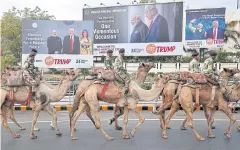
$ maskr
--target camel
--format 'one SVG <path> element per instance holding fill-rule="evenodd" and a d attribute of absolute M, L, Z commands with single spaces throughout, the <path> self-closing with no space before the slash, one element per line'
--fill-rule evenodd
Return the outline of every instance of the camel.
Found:
<path fill-rule="evenodd" d="M 31 138 L 33 139 L 38 138 L 34 135 L 33 130 L 37 131 L 40 130 L 36 128 L 35 125 L 41 109 L 45 109 L 53 118 L 52 122 L 56 131 L 56 135 L 60 136 L 61 134 L 58 129 L 57 122 L 56 111 L 53 106 L 50 105 L 50 102 L 55 102 L 61 100 L 65 95 L 67 91 L 70 87 L 75 79 L 76 79 L 78 75 L 78 71 L 70 69 L 71 70 L 66 71 L 67 76 L 64 76 L 59 85 L 55 86 L 52 85 L 43 80 L 39 84 L 36 89 L 36 94 L 37 100 L 33 101 L 34 105 L 36 105 L 30 133 Z M 19 87 L 15 93 L 13 99 L 14 99 L 14 103 L 16 103 L 24 105 L 28 98 L 28 89 L 25 87 Z M 9 89 L 7 88 L 3 88 L 5 89 L 1 89 L 1 98 L 6 104 L 9 100 Z M 18 138 L 21 136 L 12 132 L 7 125 L 6 117 L 7 109 L 3 107 L 4 108 L 3 119 L 3 123 L 4 127 L 8 129 L 13 136 L 14 137 Z"/>
<path fill-rule="evenodd" d="M 84 94 L 81 98 L 78 110 L 75 112 L 71 120 L 71 136 L 72 140 L 76 140 L 78 139 L 74 134 L 75 124 L 78 118 L 81 114 L 81 113 L 85 111 L 87 107 L 90 107 L 90 109 L 93 114 L 95 119 L 96 125 L 102 132 L 105 137 L 109 140 L 113 140 L 113 138 L 107 134 L 103 128 L 102 127 L 100 122 L 99 109 L 99 101 L 103 101 L 105 102 L 112 103 L 119 106 L 120 107 L 124 107 L 123 136 L 124 139 L 128 139 L 131 138 L 127 135 L 126 130 L 126 128 L 128 120 L 128 113 L 129 109 L 133 110 L 136 115 L 138 116 L 139 120 L 138 124 L 136 126 L 131 132 L 131 136 L 133 136 L 136 131 L 136 130 L 144 121 L 145 120 L 143 116 L 142 116 L 137 108 L 137 104 L 139 100 L 148 101 L 150 101 L 159 97 L 165 83 L 166 83 L 166 79 L 161 76 L 162 77 L 156 77 L 154 81 L 154 85 L 153 85 L 151 90 L 145 90 L 140 87 L 134 80 L 131 80 L 129 87 L 129 90 L 132 95 L 132 97 L 127 98 L 127 105 L 125 105 L 124 88 L 120 87 L 117 86 L 113 81 L 109 81 L 104 95 L 101 94 L 103 89 L 105 85 L 99 84 L 93 84 L 86 90 Z"/>
<path fill-rule="evenodd" d="M 223 71 L 218 75 L 222 78 L 225 79 L 225 82 L 229 82 L 228 81 L 230 77 L 234 77 L 236 79 L 240 79 L 240 74 L 240 70 L 235 68 L 236 69 L 231 69 L 223 68 Z M 234 82 L 234 85 L 231 86 L 231 94 L 229 98 L 228 98 L 230 102 L 235 102 L 237 103 L 240 99 L 240 87 L 238 82 Z M 212 122 L 211 123 L 215 122 L 214 121 L 213 115 L 214 115 L 215 110 L 212 110 L 210 107 L 210 115 L 206 114 L 206 109 L 208 108 L 203 107 L 205 115 L 205 117 L 212 120 Z M 186 119 L 182 122 L 181 129 L 186 130 L 185 125 L 187 121 L 187 118 L 184 118 Z M 237 128 L 239 132 L 240 130 L 240 125 Z M 216 129 L 214 128 L 216 127 L 211 124 L 212 125 L 212 129 Z M 222 89 L 223 92 L 225 92 L 225 89 Z M 194 111 L 196 110 L 195 108 Z M 215 109 L 214 107 L 213 109 Z"/>
<path fill-rule="evenodd" d="M 188 123 L 189 123 L 189 127 L 191 128 L 195 135 L 198 140 L 202 141 L 206 139 L 199 135 L 194 127 L 193 122 L 192 116 L 193 110 L 193 102 L 196 102 L 196 99 L 198 99 L 200 104 L 205 108 L 211 103 L 214 105 L 211 109 L 211 113 L 212 115 L 207 119 L 208 125 L 208 137 L 211 138 L 215 138 L 214 134 L 213 136 L 211 125 L 213 120 L 212 117 L 215 111 L 214 106 L 218 106 L 219 110 L 223 112 L 229 117 L 230 121 L 229 127 L 228 128 L 224 134 L 225 136 L 229 138 L 232 127 L 236 120 L 236 119 L 233 115 L 230 108 L 228 107 L 228 103 L 225 101 L 222 90 L 219 86 L 216 89 L 213 102 L 212 100 L 211 102 L 212 91 L 211 93 L 212 90 L 210 86 L 206 84 L 196 84 L 198 85 L 184 84 L 180 90 L 179 97 L 177 100 L 174 100 L 171 108 L 166 118 L 164 123 L 164 127 L 162 133 L 162 137 L 165 139 L 169 138 L 168 137 L 166 133 L 166 129 L 171 118 L 177 111 L 181 105 L 183 109 L 186 114 Z M 226 74 L 230 74 L 227 76 L 230 76 L 231 72 L 226 72 L 225 68 L 224 71 L 220 73 L 220 76 L 226 76 Z M 197 95 L 196 90 L 198 88 L 199 88 L 199 92 Z"/>
<path fill-rule="evenodd" d="M 85 80 L 80 81 L 77 88 L 75 92 L 74 103 L 72 109 L 69 114 L 70 121 L 73 116 L 74 113 L 78 108 L 80 102 L 81 96 L 88 88 L 91 84 L 92 85 L 95 80 L 90 78 Z M 143 84 L 146 79 L 147 75 L 147 74 L 150 70 L 150 69 L 154 68 L 154 63 L 150 62 L 151 63 L 140 63 L 136 73 L 135 73 L 131 75 L 133 76 L 135 74 L 135 78 L 134 80 L 140 87 L 142 83 Z M 114 119 L 113 117 L 110 121 L 110 124 L 114 122 L 115 120 L 115 128 L 116 130 L 120 130 L 123 128 L 118 125 L 118 123 L 117 118 L 122 115 L 123 115 L 123 108 L 121 108 L 116 105 L 116 108 L 114 112 Z M 95 122 L 91 114 L 90 109 L 88 106 L 86 109 L 86 114 L 90 119 L 97 129 Z M 71 120 L 70 122 L 70 127 L 71 125 Z"/>
<path fill-rule="evenodd" d="M 160 128 L 163 129 L 163 124 L 165 117 L 165 111 L 169 108 L 171 108 L 174 98 L 176 95 L 179 87 L 180 89 L 182 85 L 186 83 L 186 81 L 178 81 L 174 75 L 175 73 L 166 73 L 164 74 L 169 80 L 165 86 L 162 93 L 162 103 L 158 109 L 152 114 L 158 114 L 159 116 L 160 124 Z M 185 120 L 180 127 L 181 130 L 186 130 L 185 126 L 186 118 Z M 206 119 L 209 115 L 206 108 L 204 107 L 203 108 Z M 212 123 L 212 129 L 215 129 L 215 127 Z M 171 129 L 170 126 L 167 126 L 167 129 Z M 196 107 L 194 107 L 194 112 L 196 109 Z M 181 73 L 180 71 L 179 73 Z M 183 71 L 182 73 L 184 73 Z"/>

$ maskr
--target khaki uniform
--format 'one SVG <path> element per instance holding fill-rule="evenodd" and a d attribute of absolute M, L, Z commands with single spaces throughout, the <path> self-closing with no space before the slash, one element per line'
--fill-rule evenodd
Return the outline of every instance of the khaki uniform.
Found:
<path fill-rule="evenodd" d="M 114 61 L 112 57 L 107 56 L 105 61 L 104 64 L 107 70 L 108 69 L 113 69 L 114 68 L 113 65 L 113 61 Z"/>
<path fill-rule="evenodd" d="M 209 74 L 209 75 L 213 74 L 214 70 L 214 59 L 213 61 L 212 57 L 208 57 L 210 58 L 207 58 L 204 62 L 202 70 L 204 74 Z"/>
<path fill-rule="evenodd" d="M 193 73 L 199 73 L 200 71 L 199 62 L 195 59 L 193 58 L 189 65 L 189 71 Z"/>
<path fill-rule="evenodd" d="M 124 61 L 122 57 L 120 56 L 119 56 L 115 59 L 114 68 L 115 71 L 120 77 L 121 78 L 125 81 L 125 88 L 127 91 L 130 81 L 130 76 L 127 72 L 127 71 L 123 66 Z"/>

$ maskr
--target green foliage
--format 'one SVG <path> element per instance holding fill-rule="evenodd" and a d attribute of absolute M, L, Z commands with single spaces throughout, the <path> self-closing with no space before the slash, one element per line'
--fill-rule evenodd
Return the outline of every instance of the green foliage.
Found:
<path fill-rule="evenodd" d="M 1 40 L 3 55 L 6 56 L 10 55 L 11 57 L 14 56 L 15 61 L 20 60 L 21 56 L 21 40 L 22 34 L 21 36 L 22 28 L 22 20 L 26 19 L 30 20 L 50 20 L 55 19 L 55 17 L 51 15 L 49 15 L 47 11 L 42 11 L 39 7 L 35 7 L 34 9 L 29 8 L 25 8 L 22 10 L 18 9 L 14 7 L 8 11 L 3 13 L 3 17 L 1 19 Z M 11 62 L 10 61 L 6 61 L 4 65 L 9 65 L 7 64 Z"/>
<path fill-rule="evenodd" d="M 181 63 L 189 63 L 193 58 L 189 56 L 183 56 L 181 59 Z"/>

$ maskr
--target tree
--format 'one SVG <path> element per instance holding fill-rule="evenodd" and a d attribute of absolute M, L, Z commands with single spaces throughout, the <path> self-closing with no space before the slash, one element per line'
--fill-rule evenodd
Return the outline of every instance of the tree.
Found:
<path fill-rule="evenodd" d="M 1 60 L 2 63 L 5 64 L 9 63 L 12 64 L 21 60 L 21 42 L 22 44 L 21 40 L 22 34 L 21 36 L 22 28 L 22 20 L 26 19 L 31 20 L 51 20 L 56 18 L 52 15 L 49 15 L 47 11 L 42 11 L 38 6 L 33 9 L 29 8 L 25 8 L 22 10 L 16 9 L 18 8 L 13 7 L 6 12 L 3 13 L 3 16 L 1 20 L 1 40 L 3 55 L 3 57 Z M 11 55 L 11 62 L 7 61 L 8 62 L 3 62 L 3 61 L 8 59 L 3 58 L 5 57 L 9 59 Z"/>
<path fill-rule="evenodd" d="M 239 49 L 240 49 L 240 45 L 238 41 L 239 37 L 240 37 L 240 33 L 237 31 L 229 30 L 225 29 L 224 36 L 224 42 L 227 43 L 229 39 L 232 39 L 235 43 L 234 48 Z"/>

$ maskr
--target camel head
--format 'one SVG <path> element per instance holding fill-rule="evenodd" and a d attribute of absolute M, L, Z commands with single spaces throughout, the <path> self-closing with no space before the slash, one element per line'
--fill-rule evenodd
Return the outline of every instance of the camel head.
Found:
<path fill-rule="evenodd" d="M 64 72 L 65 77 L 63 78 L 66 80 L 73 81 L 78 77 L 79 73 L 78 74 L 79 70 L 77 69 L 71 69 L 73 68 L 66 70 Z"/>
<path fill-rule="evenodd" d="M 152 87 L 156 88 L 160 88 L 162 91 L 164 87 L 165 86 L 169 79 L 169 77 L 165 75 L 160 74 L 154 78 L 154 83 Z"/>
<path fill-rule="evenodd" d="M 220 72 L 220 76 L 224 78 L 232 77 L 236 74 L 239 74 L 240 72 L 240 70 L 236 68 L 233 69 L 223 68 L 223 71 Z"/>
<path fill-rule="evenodd" d="M 147 73 L 151 70 L 149 69 L 155 68 L 155 64 L 151 62 L 147 63 L 145 63 L 141 62 L 140 64 L 139 62 L 138 72 L 142 72 Z"/>

